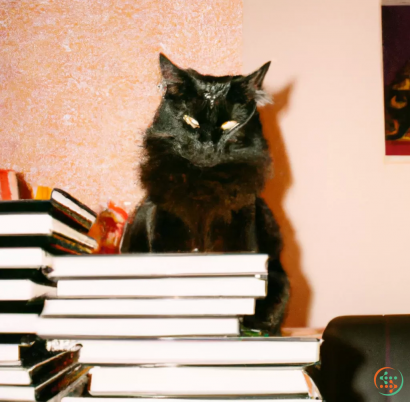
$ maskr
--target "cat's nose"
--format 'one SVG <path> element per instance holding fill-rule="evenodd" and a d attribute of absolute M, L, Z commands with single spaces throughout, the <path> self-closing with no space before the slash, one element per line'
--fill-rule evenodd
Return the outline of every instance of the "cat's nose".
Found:
<path fill-rule="evenodd" d="M 211 132 L 210 132 L 206 130 L 202 130 L 199 137 L 200 141 L 204 144 L 210 142 L 212 142 L 212 137 Z"/>

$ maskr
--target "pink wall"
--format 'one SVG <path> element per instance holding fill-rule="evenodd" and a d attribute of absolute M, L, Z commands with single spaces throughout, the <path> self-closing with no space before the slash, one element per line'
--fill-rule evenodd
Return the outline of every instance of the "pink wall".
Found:
<path fill-rule="evenodd" d="M 268 60 L 273 60 L 266 80 L 267 88 L 275 94 L 276 104 L 263 112 L 265 127 L 276 163 L 276 176 L 268 187 L 266 195 L 282 226 L 285 242 L 283 261 L 293 284 L 293 296 L 287 321 L 287 326 L 324 326 L 335 316 L 347 314 L 381 314 L 410 313 L 410 163 L 393 163 L 384 159 L 384 134 L 382 80 L 381 9 L 379 0 L 309 0 L 244 0 L 244 22 L 243 71 L 249 72 Z"/>
<path fill-rule="evenodd" d="M 127 202 L 126 209 L 131 208 L 143 195 L 138 185 L 136 170 L 142 134 L 149 124 L 160 101 L 158 56 L 161 51 L 183 67 L 193 67 L 204 73 L 221 75 L 239 73 L 241 65 L 242 0 L 148 0 L 140 1 L 110 0 L 68 0 L 16 1 L 0 0 L 0 168 L 9 168 L 23 173 L 29 184 L 63 188 L 96 209 L 110 199 L 119 204 Z"/>

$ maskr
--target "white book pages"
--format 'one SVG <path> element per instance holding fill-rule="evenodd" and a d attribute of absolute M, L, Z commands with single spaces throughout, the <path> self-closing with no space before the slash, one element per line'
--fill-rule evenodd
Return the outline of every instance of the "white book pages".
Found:
<path fill-rule="evenodd" d="M 163 395 L 170 396 L 243 396 L 274 395 L 309 394 L 309 389 L 303 371 L 299 368 L 278 369 L 274 368 L 256 368 L 228 367 L 211 368 L 203 367 L 157 367 L 153 368 L 139 367 L 118 368 L 110 367 L 98 367 L 91 370 L 90 395 L 95 396 L 159 396 Z"/>
<path fill-rule="evenodd" d="M 0 334 L 15 333 L 29 334 L 33 334 L 37 333 L 37 326 L 39 318 L 37 314 L 0 314 Z"/>
<path fill-rule="evenodd" d="M 199 278 L 171 278 L 149 279 L 130 279 L 94 280 L 62 280 L 58 281 L 57 292 L 59 298 L 84 298 L 133 297 L 262 297 L 266 296 L 266 281 L 255 277 L 230 277 L 210 278 L 203 277 Z"/>
<path fill-rule="evenodd" d="M 42 267 L 47 267 L 51 266 L 51 261 L 53 257 L 40 248 L 0 248 L 0 269 L 16 269 L 33 268 L 38 269 Z"/>
<path fill-rule="evenodd" d="M 54 287 L 43 285 L 38 284 L 33 282 L 29 280 L 0 280 L 0 301 L 10 301 L 29 300 L 37 297 L 46 296 L 51 297 L 55 297 L 57 293 L 57 289 Z"/>
<path fill-rule="evenodd" d="M 297 364 L 311 364 L 319 361 L 320 342 L 316 340 L 286 340 L 286 338 L 252 338 L 244 340 L 243 338 L 226 338 L 222 339 L 184 339 L 162 340 L 135 340 L 131 341 L 123 340 L 78 340 L 82 345 L 80 357 L 80 362 L 93 365 L 104 364 L 122 365 L 157 364 L 202 365 L 236 365 Z"/>
<path fill-rule="evenodd" d="M 53 258 L 53 270 L 47 275 L 51 278 L 68 278 L 95 277 L 99 278 L 122 277 L 148 277 L 193 276 L 197 275 L 202 276 L 224 275 L 228 276 L 241 275 L 266 275 L 268 256 L 263 254 L 196 254 L 179 254 L 130 254 L 101 256 L 97 255 L 81 256 L 57 256 Z"/>
<path fill-rule="evenodd" d="M 42 317 L 53 316 L 86 317 L 89 316 L 116 316 L 120 317 L 133 316 L 221 316 L 250 315 L 254 314 L 255 300 L 250 298 L 188 298 L 184 299 L 178 298 L 170 298 L 168 299 L 58 299 L 46 300 L 42 313 Z"/>
<path fill-rule="evenodd" d="M 66 318 L 40 318 L 38 325 L 38 336 L 45 338 L 66 338 L 68 339 L 98 337 L 114 338 L 119 337 L 151 337 L 174 336 L 220 336 L 224 335 L 233 336 L 239 335 L 239 322 L 237 318 L 165 318 L 131 318 L 123 319 L 115 318 L 111 319 L 107 318 L 74 319 Z"/>

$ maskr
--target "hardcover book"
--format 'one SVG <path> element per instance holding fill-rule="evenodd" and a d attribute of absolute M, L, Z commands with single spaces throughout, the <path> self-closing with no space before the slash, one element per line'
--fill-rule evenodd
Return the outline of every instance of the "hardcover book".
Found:
<path fill-rule="evenodd" d="M 250 315 L 254 314 L 255 304 L 255 300 L 251 298 L 184 298 L 140 299 L 122 299 L 113 298 L 109 299 L 54 299 L 46 300 L 42 312 L 42 317 L 99 317 L 103 316 L 108 317 L 135 317 L 168 316 L 180 317 L 185 316 L 200 316 L 204 317 L 209 316 L 229 316 Z"/>
<path fill-rule="evenodd" d="M 57 293 L 59 298 L 111 298 L 156 297 L 160 298 L 167 297 L 247 297 L 258 298 L 266 296 L 266 280 L 256 277 L 221 277 L 203 278 L 168 278 L 134 279 L 68 280 L 59 280 L 57 286 Z"/>
<path fill-rule="evenodd" d="M 270 337 L 252 338 L 244 338 L 225 337 L 212 339 L 200 338 L 186 338 L 147 340 L 93 340 L 85 339 L 76 341 L 82 345 L 80 361 L 85 364 L 100 365 L 138 365 L 151 364 L 208 365 L 291 365 L 313 364 L 319 361 L 320 343 L 319 339 Z"/>
<path fill-rule="evenodd" d="M 37 335 L 45 339 L 51 339 L 55 338 L 66 339 L 95 338 L 127 338 L 148 337 L 155 338 L 159 337 L 188 336 L 239 336 L 239 322 L 237 318 L 112 318 L 46 318 L 40 317 L 37 324 Z M 3 325 L 0 320 L 0 332 Z"/>
<path fill-rule="evenodd" d="M 0 366 L 0 385 L 23 385 L 40 384 L 69 367 L 78 362 L 80 347 L 78 346 L 76 350 L 63 352 L 47 358 L 39 358 L 34 356 L 25 360 L 24 364 L 19 367 L 14 367 Z"/>
<path fill-rule="evenodd" d="M 92 225 L 96 221 L 97 214 L 89 208 L 62 190 L 54 189 L 51 194 L 50 200 L 29 200 L 7 201 L 0 203 L 0 214 L 48 214 L 56 219 L 77 230 L 83 232 L 88 232 Z"/>
<path fill-rule="evenodd" d="M 3 247 L 40 247 L 34 239 L 37 237 L 49 239 L 51 244 L 58 243 L 58 239 L 62 239 L 76 243 L 83 247 L 94 250 L 97 246 L 97 242 L 90 237 L 78 231 L 47 214 L 43 213 L 33 214 L 21 213 L 23 214 L 0 214 L 0 245 Z M 56 241 L 50 241 L 54 239 L 55 237 Z"/>
<path fill-rule="evenodd" d="M 30 280 L 23 279 L 19 280 L 9 279 L 2 279 L 0 282 L 0 301 L 27 301 L 35 298 L 42 297 L 51 297 L 56 295 L 56 287 L 36 283 Z"/>
<path fill-rule="evenodd" d="M 28 248 L 0 248 L 0 273 L 6 272 L 10 270 L 31 269 L 39 269 L 47 267 L 51 267 L 52 261 L 52 256 L 39 247 L 35 247 L 31 248 L 27 247 Z"/>
<path fill-rule="evenodd" d="M 189 276 L 266 276 L 268 256 L 264 254 L 211 254 L 197 253 L 191 254 L 187 253 L 179 254 L 147 254 L 98 255 L 57 257 L 53 259 L 52 269 L 48 275 L 52 278 L 115 278 L 160 277 Z"/>
<path fill-rule="evenodd" d="M 190 397 L 188 396 L 203 397 L 209 396 L 218 397 L 269 396 L 302 398 L 308 398 L 319 394 L 309 376 L 299 367 L 262 367 L 257 368 L 239 367 L 152 367 L 98 367 L 90 370 L 90 379 L 89 391 L 92 396 L 136 396 L 140 397 L 149 396 Z"/>
<path fill-rule="evenodd" d="M 54 376 L 37 385 L 23 386 L 0 385 L 0 399 L 2 402 L 15 401 L 34 402 L 39 401 L 56 402 L 62 398 L 65 394 L 73 391 L 72 386 L 81 386 L 83 389 L 86 382 L 85 377 L 89 370 L 89 368 L 83 367 L 80 365 L 75 365 L 59 372 L 59 373 Z M 58 398 L 55 398 L 58 394 L 62 395 Z"/>

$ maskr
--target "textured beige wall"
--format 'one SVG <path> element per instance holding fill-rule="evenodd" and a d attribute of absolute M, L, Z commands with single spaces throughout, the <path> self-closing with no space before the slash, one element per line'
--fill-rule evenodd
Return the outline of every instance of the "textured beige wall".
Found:
<path fill-rule="evenodd" d="M 203 73 L 219 75 L 239 73 L 241 64 L 242 18 L 242 0 L 98 0 L 0 0 L 0 168 L 14 169 L 23 173 L 29 184 L 63 188 L 96 209 L 110 198 L 121 205 L 126 202 L 133 206 L 142 196 L 137 180 L 138 151 L 143 131 L 149 125 L 160 100 L 158 54 L 162 51 L 175 62 L 184 67 L 192 67 Z"/>
<path fill-rule="evenodd" d="M 397 164 L 384 160 L 384 131 L 380 0 L 244 0 L 244 71 L 271 58 L 272 64 L 266 80 L 268 89 L 276 95 L 276 105 L 265 110 L 263 115 L 276 163 L 276 176 L 269 185 L 267 195 L 269 203 L 280 219 L 285 238 L 283 261 L 290 276 L 293 290 L 287 325 L 325 326 L 334 316 L 350 314 L 408 314 L 410 309 L 410 269 L 409 238 L 410 218 L 409 163 Z"/>

